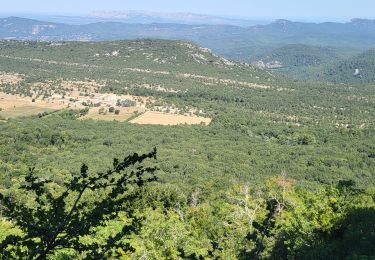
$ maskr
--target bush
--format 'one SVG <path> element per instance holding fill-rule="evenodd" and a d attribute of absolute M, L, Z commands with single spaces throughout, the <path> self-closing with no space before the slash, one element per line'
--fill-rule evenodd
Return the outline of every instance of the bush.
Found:
<path fill-rule="evenodd" d="M 117 100 L 117 106 L 124 107 L 131 107 L 136 106 L 136 102 L 135 101 L 124 99 L 126 100 L 119 100 L 121 99 Z"/>
<path fill-rule="evenodd" d="M 102 106 L 99 110 L 99 114 L 105 114 L 105 110 Z"/>

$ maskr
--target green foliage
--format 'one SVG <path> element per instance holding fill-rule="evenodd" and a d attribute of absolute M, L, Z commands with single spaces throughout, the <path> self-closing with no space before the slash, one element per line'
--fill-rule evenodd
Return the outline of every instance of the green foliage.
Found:
<path fill-rule="evenodd" d="M 331 66 L 325 66 L 320 75 L 324 77 L 328 81 L 336 83 L 353 83 L 351 84 L 360 83 L 375 83 L 375 49 L 372 49 L 365 52 L 350 58 L 343 61 L 337 62 Z"/>
<path fill-rule="evenodd" d="M 275 252 L 279 257 L 284 252 L 283 258 L 288 259 L 297 259 L 302 257 L 306 259 L 326 258 L 337 259 L 341 259 L 345 258 L 352 259 L 359 257 L 370 257 L 374 256 L 373 247 L 369 246 L 375 242 L 375 237 L 373 233 L 374 227 L 374 201 L 370 194 L 364 192 L 353 188 L 352 184 L 343 186 L 340 184 L 336 187 L 328 187 L 316 193 L 304 193 L 300 192 L 302 200 L 294 208 L 291 213 L 285 221 L 285 228 L 280 234 L 281 239 L 278 243 L 284 247 Z"/>
<path fill-rule="evenodd" d="M 280 67 L 287 70 L 296 70 L 302 67 L 317 66 L 325 64 L 330 64 L 339 61 L 348 56 L 345 51 L 346 50 L 335 49 L 331 47 L 316 46 L 299 44 L 290 44 L 263 54 L 260 56 L 253 59 L 255 61 L 262 61 L 265 63 L 269 63 L 270 65 L 276 61 L 280 62 Z"/>
<path fill-rule="evenodd" d="M 135 101 L 124 99 L 126 100 L 119 100 L 121 99 L 117 100 L 117 106 L 124 107 L 131 107 L 136 105 L 136 102 Z"/>
<path fill-rule="evenodd" d="M 299 45 L 290 45 L 274 50 L 254 59 L 258 65 L 263 65 L 271 69 L 272 72 L 279 73 L 286 75 L 297 80 L 308 80 L 314 82 L 329 82 L 339 84 L 372 84 L 375 80 L 374 76 L 375 70 L 375 50 L 372 49 L 362 53 L 354 52 L 350 50 L 336 50 L 329 47 L 322 47 Z M 259 63 L 261 60 L 263 64 Z"/>
<path fill-rule="evenodd" d="M 113 156 L 118 157 L 127 151 L 158 147 L 158 176 L 160 181 L 140 188 L 127 186 L 129 190 L 121 191 L 115 214 L 93 216 L 94 209 L 109 210 L 102 205 L 110 198 L 112 187 L 88 190 L 82 201 L 80 214 L 75 214 L 63 236 L 57 237 L 75 248 L 55 250 L 48 259 L 73 259 L 102 257 L 168 259 L 261 259 L 326 258 L 332 254 L 341 258 L 372 257 L 373 223 L 375 172 L 374 137 L 375 108 L 370 101 L 374 99 L 373 85 L 342 85 L 294 82 L 244 64 L 229 62 L 189 43 L 177 41 L 140 40 L 90 43 L 74 42 L 57 44 L 42 42 L 0 42 L 0 65 L 9 73 L 20 73 L 25 80 L 15 86 L 1 85 L 1 91 L 29 96 L 30 87 L 39 82 L 53 84 L 61 92 L 61 79 L 75 81 L 93 80 L 107 84 L 97 91 L 151 97 L 156 100 L 155 106 L 172 105 L 183 110 L 195 107 L 196 113 L 213 118 L 209 126 L 176 126 L 134 125 L 127 122 L 108 122 L 77 119 L 88 113 L 88 108 L 80 111 L 67 109 L 53 113 L 27 118 L 17 118 L 0 122 L 0 193 L 13 200 L 0 204 L 0 241 L 10 237 L 17 238 L 12 258 L 29 254 L 27 247 L 38 249 L 38 238 L 49 242 L 49 236 L 59 218 L 47 218 L 52 213 L 66 214 L 73 204 L 76 192 L 63 199 L 65 188 L 77 177 L 83 181 L 107 172 Z M 33 174 L 28 177 L 36 186 L 43 193 L 40 208 L 36 196 L 20 187 L 31 188 L 23 182 L 29 167 L 35 167 Z M 24 213 L 32 214 L 39 211 L 43 213 L 43 218 L 39 219 L 30 217 L 28 222 L 17 219 Z M 84 162 L 91 167 L 86 179 L 76 172 Z M 32 225 L 36 225 L 34 236 L 27 237 Z M 56 207 L 48 201 L 64 203 L 64 207 Z M 50 91 L 40 90 L 42 95 L 51 95 Z M 119 50 L 118 56 L 105 55 Z M 13 217 L 9 209 L 17 209 Z M 154 167 L 145 162 L 144 167 Z M 124 236 L 116 236 L 124 231 Z"/>
<path fill-rule="evenodd" d="M 6 258 L 10 258 L 15 255 L 19 258 L 26 257 L 30 259 L 44 259 L 58 250 L 67 249 L 73 249 L 77 252 L 86 252 L 91 258 L 102 257 L 127 233 L 134 229 L 138 225 L 133 222 L 131 227 L 126 226 L 116 235 L 108 238 L 107 243 L 102 247 L 98 244 L 85 244 L 79 239 L 92 233 L 92 229 L 101 226 L 103 222 L 115 219 L 120 211 L 129 213 L 128 217 L 132 218 L 132 212 L 127 210 L 125 204 L 133 199 L 130 191 L 136 187 L 142 187 L 148 182 L 156 180 L 154 167 L 145 167 L 139 164 L 148 158 L 156 158 L 156 149 L 150 153 L 142 155 L 135 154 L 127 157 L 122 161 L 114 159 L 112 169 L 96 174 L 90 173 L 88 168 L 84 163 L 80 171 L 80 175 L 74 176 L 60 188 L 57 194 L 51 180 L 36 177 L 34 169 L 30 169 L 28 174 L 25 178 L 25 184 L 20 187 L 19 193 L 24 193 L 29 198 L 25 201 L 19 201 L 10 194 L 6 195 L 0 194 L 0 201 L 5 208 L 4 217 L 13 221 L 22 231 L 23 235 L 9 235 L 3 239 L 0 245 L 1 255 Z M 95 198 L 88 203 L 88 197 Z"/>

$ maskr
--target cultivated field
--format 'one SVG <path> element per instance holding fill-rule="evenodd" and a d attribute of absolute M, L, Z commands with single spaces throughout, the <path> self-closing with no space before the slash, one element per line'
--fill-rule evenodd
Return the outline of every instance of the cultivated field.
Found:
<path fill-rule="evenodd" d="M 160 112 L 151 111 L 147 111 L 147 112 L 136 118 L 130 121 L 131 123 L 138 124 L 162 125 L 173 125 L 190 124 L 188 125 L 199 124 L 208 125 L 211 121 L 211 119 L 202 117 L 171 114 Z"/>
<path fill-rule="evenodd" d="M 53 109 L 34 106 L 25 106 L 23 107 L 18 107 L 0 111 L 0 118 L 8 119 L 13 118 L 19 117 L 36 115 L 40 113 L 46 112 L 50 112 L 57 111 Z"/>
<path fill-rule="evenodd" d="M 40 99 L 33 99 L 30 97 L 23 97 L 16 95 L 11 95 L 0 92 L 0 119 L 5 119 L 35 115 L 45 112 L 52 112 L 66 108 L 79 109 L 85 108 L 84 103 L 91 104 L 100 103 L 99 107 L 91 107 L 87 115 L 80 119 L 88 119 L 108 121 L 118 121 L 122 122 L 130 120 L 131 123 L 139 124 L 162 125 L 200 124 L 207 125 L 211 122 L 211 119 L 197 116 L 174 114 L 179 111 L 176 109 L 170 109 L 172 113 L 149 111 L 145 106 L 146 102 L 152 102 L 150 98 L 136 97 L 127 95 L 103 94 L 94 93 L 89 96 L 81 96 L 77 91 L 73 91 L 65 98 L 56 95 L 52 98 L 44 100 Z M 130 100 L 134 101 L 135 106 L 127 107 L 122 107 L 115 105 L 118 99 Z M 110 106 L 119 111 L 119 113 L 109 112 Z M 159 109 L 169 109 L 169 107 Z M 139 113 L 144 113 L 137 117 Z"/>
<path fill-rule="evenodd" d="M 33 103 L 31 98 L 21 97 L 15 95 L 11 95 L 5 94 L 0 92 L 0 118 L 13 118 L 17 117 L 26 116 L 36 115 L 39 113 L 57 111 L 67 106 L 58 102 L 47 102 L 39 100 L 35 100 Z"/>

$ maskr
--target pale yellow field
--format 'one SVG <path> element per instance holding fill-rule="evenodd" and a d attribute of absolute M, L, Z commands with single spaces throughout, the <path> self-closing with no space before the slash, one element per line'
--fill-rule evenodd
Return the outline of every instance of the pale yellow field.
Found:
<path fill-rule="evenodd" d="M 115 113 L 111 113 L 107 112 L 106 114 L 99 114 L 99 108 L 92 108 L 87 115 L 81 118 L 82 120 L 87 119 L 99 120 L 110 121 L 116 120 L 121 122 L 126 121 L 135 114 L 136 111 L 140 112 L 138 113 L 145 112 L 143 108 L 136 107 L 132 107 L 130 108 L 115 108 L 120 110 L 120 114 L 118 115 L 113 114 Z"/>
<path fill-rule="evenodd" d="M 2 118 L 13 118 L 17 117 L 26 116 L 36 115 L 39 113 L 56 111 L 65 107 L 64 105 L 58 102 L 47 102 L 36 100 L 36 102 L 32 102 L 32 99 L 28 97 L 22 97 L 0 93 L 0 109 L 1 107 L 0 116 Z"/>
<path fill-rule="evenodd" d="M 201 124 L 208 125 L 211 121 L 211 119 L 202 117 L 190 116 L 171 114 L 160 112 L 148 111 L 146 112 L 140 116 L 130 121 L 130 123 L 139 124 L 162 125 L 174 125 L 187 124 L 191 125 L 196 124 Z"/>
<path fill-rule="evenodd" d="M 186 124 L 190 125 L 199 124 L 208 125 L 211 121 L 211 119 L 202 117 L 150 111 L 146 111 L 146 108 L 140 104 L 136 107 L 126 107 L 122 108 L 116 107 L 114 108 L 120 110 L 119 116 L 117 114 L 108 112 L 109 106 L 114 106 L 108 101 L 100 99 L 97 101 L 104 102 L 101 107 L 105 109 L 105 114 L 99 114 L 100 107 L 90 109 L 89 113 L 80 119 L 88 119 L 110 121 L 127 121 L 139 113 L 144 113 L 129 122 L 136 124 L 165 125 L 175 125 Z M 39 113 L 55 111 L 69 107 L 73 108 L 85 108 L 80 104 L 67 102 L 67 100 L 60 99 L 44 100 L 37 99 L 33 103 L 31 97 L 22 97 L 14 95 L 10 95 L 0 92 L 0 119 L 14 118 L 16 117 L 36 115 Z M 119 97 L 115 96 L 111 99 L 116 100 Z M 88 97 L 78 97 L 83 100 Z"/>
<path fill-rule="evenodd" d="M 19 117 L 36 115 L 40 113 L 46 112 L 50 112 L 57 111 L 54 109 L 32 106 L 24 106 L 22 107 L 18 107 L 0 111 L 0 118 L 8 119 L 9 118 L 14 118 Z"/>

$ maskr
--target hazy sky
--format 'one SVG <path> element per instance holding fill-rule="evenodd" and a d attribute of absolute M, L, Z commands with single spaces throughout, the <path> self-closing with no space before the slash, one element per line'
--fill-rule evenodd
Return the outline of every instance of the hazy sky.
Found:
<path fill-rule="evenodd" d="M 357 17 L 364 18 L 375 18 L 375 0 L 0 0 L 0 13 L 15 14 L 27 13 L 60 14 L 86 14 L 92 11 L 105 10 L 141 10 L 161 12 L 189 12 L 230 16 L 236 16 L 252 18 L 304 18 L 308 19 L 315 18 L 345 19 Z"/>

